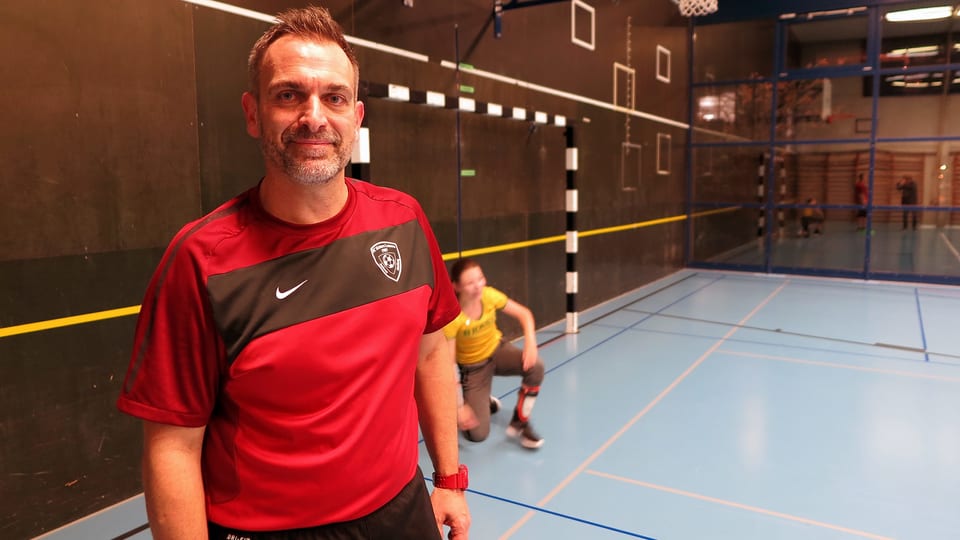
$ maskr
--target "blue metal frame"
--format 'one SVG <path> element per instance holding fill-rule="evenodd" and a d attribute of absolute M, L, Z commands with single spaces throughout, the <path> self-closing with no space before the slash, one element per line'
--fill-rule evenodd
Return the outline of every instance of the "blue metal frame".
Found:
<path fill-rule="evenodd" d="M 688 126 L 692 126 L 688 130 L 686 144 L 685 169 L 686 193 L 685 202 L 686 218 L 684 222 L 684 264 L 689 265 L 692 260 L 692 222 L 693 186 L 693 149 L 693 136 L 692 127 L 694 123 L 694 95 L 692 89 L 688 93 Z M 692 18 L 688 21 L 687 30 L 688 53 L 687 58 L 688 81 L 693 81 L 694 75 L 694 59 L 693 34 L 694 23 Z"/>
<path fill-rule="evenodd" d="M 721 7 L 716 13 L 702 17 L 700 22 L 707 24 L 748 20 L 774 18 L 786 13 L 807 13 L 861 7 L 879 7 L 906 3 L 910 0 L 781 0 L 766 2 L 758 2 L 754 0 L 722 0 Z"/>
<path fill-rule="evenodd" d="M 879 62 L 879 49 L 878 44 L 881 40 L 880 9 L 870 9 L 869 14 L 867 48 L 868 62 L 873 71 L 872 86 L 872 117 L 869 148 L 868 191 L 866 230 L 873 231 L 873 213 L 871 209 L 875 192 L 874 185 L 876 157 L 877 124 L 879 101 L 879 86 L 880 78 L 876 74 Z M 870 276 L 870 267 L 872 240 L 872 234 L 865 234 L 864 280 Z"/>
<path fill-rule="evenodd" d="M 773 236 L 771 232 L 773 228 L 774 209 L 772 204 L 776 195 L 776 154 L 777 148 L 775 144 L 777 124 L 777 111 L 779 104 L 779 84 L 773 82 L 771 90 L 769 141 L 767 152 L 768 156 L 765 175 L 766 179 L 766 201 L 764 236 L 764 271 L 769 273 L 772 266 L 772 256 Z M 774 56 L 773 60 L 774 74 L 783 73 L 783 54 L 785 27 L 783 23 L 778 23 L 774 35 L 775 44 L 772 52 Z"/>

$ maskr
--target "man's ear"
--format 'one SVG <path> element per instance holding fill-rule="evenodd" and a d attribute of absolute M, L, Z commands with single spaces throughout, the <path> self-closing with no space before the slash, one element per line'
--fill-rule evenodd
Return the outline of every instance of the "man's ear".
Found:
<path fill-rule="evenodd" d="M 356 120 L 356 125 L 358 132 L 362 124 L 363 119 L 365 114 L 365 107 L 363 102 L 357 101 L 355 110 Z"/>
<path fill-rule="evenodd" d="M 248 91 L 242 94 L 241 103 L 244 113 L 246 128 L 249 135 L 254 138 L 261 138 L 260 125 L 258 117 L 258 101 L 256 97 Z"/>

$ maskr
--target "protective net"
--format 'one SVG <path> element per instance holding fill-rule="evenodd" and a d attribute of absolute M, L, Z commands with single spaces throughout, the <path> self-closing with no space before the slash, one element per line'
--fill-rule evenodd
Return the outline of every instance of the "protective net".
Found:
<path fill-rule="evenodd" d="M 680 14 L 687 17 L 694 16 L 701 16 L 716 12 L 718 8 L 718 0 L 679 0 L 678 3 Z"/>

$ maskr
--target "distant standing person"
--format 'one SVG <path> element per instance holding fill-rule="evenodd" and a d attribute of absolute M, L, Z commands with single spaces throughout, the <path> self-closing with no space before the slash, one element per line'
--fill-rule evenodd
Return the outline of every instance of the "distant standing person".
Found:
<path fill-rule="evenodd" d="M 460 409 L 460 428 L 467 439 L 476 442 L 486 440 L 490 430 L 490 415 L 500 409 L 500 402 L 490 395 L 493 376 L 513 375 L 522 377 L 512 418 L 507 430 L 508 436 L 517 438 L 523 447 L 533 449 L 541 447 L 544 440 L 532 429 L 529 419 L 545 373 L 543 364 L 538 355 L 534 318 L 530 310 L 487 284 L 480 265 L 472 259 L 465 258 L 457 261 L 449 272 L 461 307 L 461 314 L 443 329 L 460 369 L 464 405 Z M 522 350 L 505 340 L 496 323 L 498 310 L 520 321 L 524 336 L 524 346 Z"/>
<path fill-rule="evenodd" d="M 901 205 L 908 206 L 915 206 L 918 202 L 918 190 L 917 185 L 911 176 L 905 175 L 896 185 L 896 189 L 900 191 L 901 197 Z M 904 208 L 902 220 L 903 226 L 903 230 L 906 230 L 908 225 L 908 214 L 910 215 L 912 224 L 912 229 L 916 231 L 918 218 L 916 209 L 910 209 Z"/>
<path fill-rule="evenodd" d="M 854 185 L 854 190 L 855 202 L 858 206 L 856 215 L 857 229 L 858 231 L 866 229 L 866 223 L 868 196 L 868 189 L 863 173 L 859 173 L 856 181 Z"/>

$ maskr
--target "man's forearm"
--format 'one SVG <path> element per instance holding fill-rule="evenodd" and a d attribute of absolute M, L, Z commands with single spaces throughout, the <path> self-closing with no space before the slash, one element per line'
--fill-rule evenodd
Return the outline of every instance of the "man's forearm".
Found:
<path fill-rule="evenodd" d="M 437 346 L 422 356 L 417 366 L 415 395 L 420 417 L 420 425 L 426 446 L 437 473 L 445 475 L 456 473 L 459 465 L 459 452 L 457 436 L 457 392 L 453 362 L 450 360 L 446 344 L 441 338 Z"/>
<path fill-rule="evenodd" d="M 145 498 L 151 534 L 154 540 L 207 540 L 207 533 L 204 494 L 200 463 L 200 448 L 193 444 L 184 445 L 180 442 L 148 428 L 145 432 L 146 437 L 142 469 Z M 202 429 L 200 435 L 202 441 Z"/>

